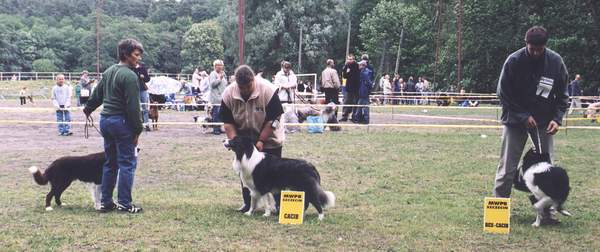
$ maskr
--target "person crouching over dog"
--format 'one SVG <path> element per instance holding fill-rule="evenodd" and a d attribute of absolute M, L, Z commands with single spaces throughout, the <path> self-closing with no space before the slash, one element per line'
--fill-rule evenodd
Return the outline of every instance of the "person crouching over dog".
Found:
<path fill-rule="evenodd" d="M 84 110 L 85 115 L 89 116 L 99 105 L 103 104 L 100 121 L 100 127 L 104 142 L 104 148 L 106 159 L 103 169 L 101 192 L 101 204 L 99 212 L 108 212 L 116 209 L 123 212 L 134 213 L 140 213 L 143 209 L 132 204 L 132 198 L 131 194 L 137 162 L 136 148 L 139 136 L 143 129 L 140 107 L 140 93 L 138 77 L 133 70 L 141 59 L 143 51 L 143 45 L 134 39 L 125 39 L 120 42 L 118 46 L 119 63 L 110 67 L 103 73 L 103 77 L 99 84 L 88 101 Z M 117 181 L 118 172 L 118 201 L 116 205 L 113 201 L 113 191 Z"/>
<path fill-rule="evenodd" d="M 241 65 L 235 71 L 235 82 L 228 86 L 223 93 L 220 115 L 228 139 L 234 139 L 237 135 L 250 137 L 256 140 L 256 147 L 259 151 L 264 152 L 280 157 L 282 156 L 282 146 L 284 139 L 284 130 L 279 122 L 280 116 L 284 113 L 283 108 L 275 87 L 262 78 L 255 78 L 255 74 L 249 66 L 245 65 Z M 242 186 L 242 193 L 244 204 L 238 211 L 247 212 L 250 207 L 250 190 Z M 274 195 L 276 204 L 279 204 L 279 195 Z"/>

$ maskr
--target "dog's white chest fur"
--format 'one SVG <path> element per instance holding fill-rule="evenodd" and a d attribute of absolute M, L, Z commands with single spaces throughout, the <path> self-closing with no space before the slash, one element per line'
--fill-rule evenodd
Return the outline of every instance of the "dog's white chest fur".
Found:
<path fill-rule="evenodd" d="M 248 188 L 252 191 L 256 190 L 253 179 L 252 174 L 255 168 L 265 157 L 264 153 L 257 151 L 255 148 L 250 158 L 248 158 L 245 154 L 240 161 L 235 160 L 233 165 L 235 170 L 239 172 L 241 181 L 243 185 Z"/>
<path fill-rule="evenodd" d="M 552 165 L 549 163 L 545 162 L 541 162 L 532 166 L 528 169 L 527 170 L 523 176 L 523 178 L 525 181 L 527 188 L 533 193 L 535 197 L 539 199 L 547 196 L 546 195 L 537 185 L 534 184 L 535 173 L 536 174 L 547 172 L 551 169 Z"/>

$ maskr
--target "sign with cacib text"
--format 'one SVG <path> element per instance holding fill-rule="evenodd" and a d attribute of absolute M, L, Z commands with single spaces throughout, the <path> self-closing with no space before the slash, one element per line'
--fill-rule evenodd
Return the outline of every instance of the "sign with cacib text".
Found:
<path fill-rule="evenodd" d="M 305 196 L 304 191 L 281 191 L 279 221 L 280 224 L 302 224 L 303 222 Z"/>
<path fill-rule="evenodd" d="M 484 201 L 484 232 L 503 234 L 508 234 L 510 230 L 510 198 L 500 198 L 486 197 Z"/>

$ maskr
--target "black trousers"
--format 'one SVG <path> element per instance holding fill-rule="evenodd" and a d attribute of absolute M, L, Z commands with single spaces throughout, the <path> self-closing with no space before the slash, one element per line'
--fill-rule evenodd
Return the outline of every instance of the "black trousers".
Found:
<path fill-rule="evenodd" d="M 339 90 L 335 88 L 323 88 L 323 92 L 325 93 L 325 103 L 328 104 L 332 102 L 336 104 L 340 104 L 339 99 Z"/>
<path fill-rule="evenodd" d="M 20 105 L 25 105 L 26 103 L 26 97 L 22 96 L 20 98 Z"/>
<path fill-rule="evenodd" d="M 358 92 L 346 92 L 346 96 L 344 98 L 344 105 L 357 105 L 358 103 Z M 344 107 L 343 109 L 343 113 L 342 117 L 343 119 L 347 119 L 349 114 L 352 113 L 352 117 L 354 117 L 355 112 L 356 114 L 357 108 L 355 107 Z"/>
<path fill-rule="evenodd" d="M 241 183 L 242 191 L 242 195 L 244 203 L 244 206 L 240 210 L 241 212 L 245 212 L 249 210 L 250 206 L 251 198 L 249 189 L 243 186 L 243 183 Z M 282 147 L 278 147 L 280 148 L 268 149 L 263 149 L 263 152 L 282 158 Z M 274 194 L 275 204 L 276 202 L 276 208 L 279 209 L 280 195 L 281 194 Z"/>

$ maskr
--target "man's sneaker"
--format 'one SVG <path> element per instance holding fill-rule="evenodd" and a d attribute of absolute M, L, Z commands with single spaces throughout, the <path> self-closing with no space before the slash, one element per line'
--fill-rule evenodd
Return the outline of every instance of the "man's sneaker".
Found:
<path fill-rule="evenodd" d="M 119 204 L 118 206 L 117 204 L 117 210 L 123 212 L 134 213 L 138 213 L 142 212 L 142 208 L 140 207 L 136 207 L 136 206 L 132 204 L 128 207 L 123 206 Z"/>
<path fill-rule="evenodd" d="M 344 122 L 348 121 L 348 117 L 342 117 L 340 120 L 340 122 Z"/>
<path fill-rule="evenodd" d="M 101 213 L 106 213 L 114 210 L 117 209 L 117 205 L 113 203 L 109 203 L 111 204 L 101 204 L 100 208 L 97 211 Z"/>
<path fill-rule="evenodd" d="M 149 131 L 150 133 L 151 129 L 148 124 L 147 126 L 146 124 L 145 129 L 148 133 Z"/>
<path fill-rule="evenodd" d="M 68 132 L 64 134 L 66 135 L 64 136 L 70 136 L 74 134 L 72 132 Z"/>

